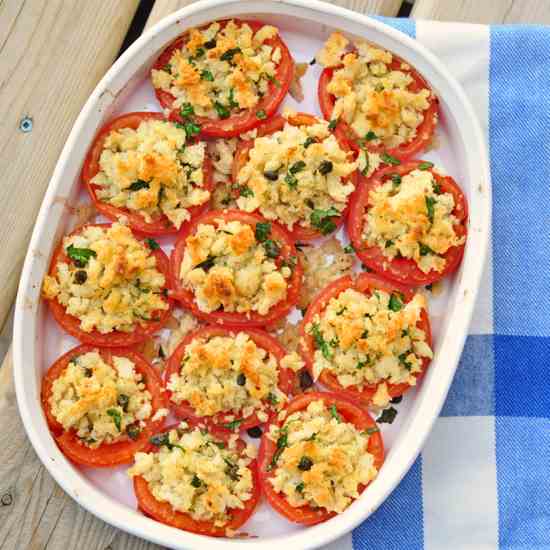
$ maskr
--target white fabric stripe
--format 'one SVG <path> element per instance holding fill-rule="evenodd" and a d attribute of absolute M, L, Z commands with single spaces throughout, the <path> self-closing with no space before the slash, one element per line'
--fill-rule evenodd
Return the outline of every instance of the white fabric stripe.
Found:
<path fill-rule="evenodd" d="M 323 546 L 318 550 L 353 550 L 352 539 L 352 534 L 348 532 L 348 534 L 327 545 Z"/>
<path fill-rule="evenodd" d="M 472 103 L 486 137 L 488 141 L 489 109 L 489 84 L 490 42 L 489 27 L 484 25 L 470 25 L 449 23 L 418 21 L 416 27 L 416 34 L 417 40 L 430 49 L 445 63 L 450 71 L 462 85 Z M 490 248 L 470 328 L 470 334 L 493 334 L 493 302 L 492 256 Z"/>
<path fill-rule="evenodd" d="M 495 446 L 495 419 L 491 416 L 473 417 L 451 417 L 438 419 L 422 453 L 422 466 L 424 521 L 424 550 L 493 550 L 498 548 L 498 518 Z"/>

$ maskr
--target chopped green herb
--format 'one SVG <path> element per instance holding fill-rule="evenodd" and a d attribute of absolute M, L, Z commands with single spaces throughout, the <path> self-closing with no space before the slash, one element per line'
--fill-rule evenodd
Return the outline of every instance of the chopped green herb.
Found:
<path fill-rule="evenodd" d="M 433 183 L 433 189 L 435 194 L 440 194 L 442 193 L 440 185 L 437 183 Z"/>
<path fill-rule="evenodd" d="M 316 140 L 314 138 L 310 137 L 308 137 L 304 143 L 303 146 L 307 149 L 311 144 L 316 143 Z"/>
<path fill-rule="evenodd" d="M 263 109 L 256 112 L 256 117 L 261 120 L 263 120 L 267 118 L 267 114 L 266 113 Z"/>
<path fill-rule="evenodd" d="M 306 456 L 302 456 L 298 464 L 298 469 L 302 471 L 308 471 L 312 468 L 313 464 L 313 460 L 310 458 Z"/>
<path fill-rule="evenodd" d="M 168 73 L 171 73 L 171 64 L 169 63 L 165 63 L 167 64 L 163 65 L 162 70 Z"/>
<path fill-rule="evenodd" d="M 282 87 L 281 86 L 281 84 L 279 80 L 275 77 L 271 75 L 266 74 L 267 79 L 272 83 L 278 88 Z"/>
<path fill-rule="evenodd" d="M 394 241 L 390 239 L 391 240 L 387 240 L 385 244 L 385 248 L 389 248 L 395 245 Z"/>
<path fill-rule="evenodd" d="M 236 48 L 232 48 L 228 50 L 221 55 L 220 60 L 225 61 L 231 61 L 236 53 L 241 53 L 241 48 L 237 47 Z"/>
<path fill-rule="evenodd" d="M 267 400 L 272 404 L 274 405 L 278 404 L 279 401 L 276 395 L 271 392 L 269 392 L 267 396 Z"/>
<path fill-rule="evenodd" d="M 213 256 L 208 256 L 207 259 L 193 267 L 195 268 L 193 269 L 202 269 L 206 272 L 207 272 L 214 266 L 215 262 L 215 257 Z"/>
<path fill-rule="evenodd" d="M 289 169 L 290 174 L 295 174 L 299 172 L 303 171 L 306 166 L 305 162 L 300 160 L 300 161 L 295 162 Z"/>
<path fill-rule="evenodd" d="M 405 352 L 401 354 L 400 354 L 398 358 L 400 363 L 401 364 L 408 370 L 410 371 L 412 367 L 412 364 L 406 360 L 408 355 L 409 355 L 409 352 Z"/>
<path fill-rule="evenodd" d="M 382 92 L 384 89 L 384 85 L 381 83 L 380 83 L 375 86 L 375 91 L 380 92 Z"/>
<path fill-rule="evenodd" d="M 331 161 L 323 160 L 319 166 L 319 171 L 322 175 L 326 175 L 333 171 L 333 164 Z"/>
<path fill-rule="evenodd" d="M 280 253 L 280 247 L 276 242 L 271 239 L 268 239 L 263 242 L 263 244 L 265 251 L 267 257 L 270 258 L 274 259 L 278 257 Z"/>
<path fill-rule="evenodd" d="M 150 249 L 152 250 L 156 250 L 160 248 L 160 246 L 156 240 L 152 238 L 146 238 L 145 241 Z"/>
<path fill-rule="evenodd" d="M 434 165 L 433 163 L 428 161 L 423 161 L 425 162 L 421 162 L 418 167 L 420 171 L 421 170 L 427 170 L 433 167 Z"/>
<path fill-rule="evenodd" d="M 240 196 L 246 197 L 250 197 L 254 196 L 254 192 L 247 186 L 240 186 L 238 189 Z"/>
<path fill-rule="evenodd" d="M 296 492 L 301 493 L 304 491 L 304 482 L 300 482 L 302 483 L 297 484 L 295 488 Z"/>
<path fill-rule="evenodd" d="M 437 200 L 433 197 L 425 196 L 426 207 L 429 221 L 433 224 L 434 218 L 434 206 Z"/>
<path fill-rule="evenodd" d="M 184 118 L 190 117 L 191 116 L 195 114 L 193 106 L 189 103 L 185 103 L 181 106 L 180 111 L 180 115 Z"/>
<path fill-rule="evenodd" d="M 359 361 L 356 366 L 356 369 L 360 370 L 361 369 L 368 365 L 370 363 L 367 361 Z"/>
<path fill-rule="evenodd" d="M 397 415 L 397 410 L 393 407 L 389 407 L 383 411 L 381 415 L 376 421 L 379 423 L 387 423 L 392 424 L 395 419 Z"/>
<path fill-rule="evenodd" d="M 400 165 L 401 161 L 398 159 L 384 152 L 385 153 L 382 153 L 380 157 L 382 162 L 392 165 Z"/>
<path fill-rule="evenodd" d="M 270 471 L 277 463 L 280 456 L 284 450 L 288 445 L 288 438 L 287 429 L 283 428 L 280 431 L 282 432 L 277 441 L 277 449 L 274 454 L 271 462 L 267 469 Z"/>
<path fill-rule="evenodd" d="M 116 427 L 119 432 L 121 431 L 121 422 L 122 416 L 119 410 L 115 408 L 111 408 L 106 411 L 108 416 L 112 418 L 114 423 Z"/>
<path fill-rule="evenodd" d="M 368 428 L 361 433 L 364 435 L 369 435 L 369 436 L 374 434 L 380 432 L 380 429 L 377 427 L 370 427 Z"/>
<path fill-rule="evenodd" d="M 271 232 L 271 223 L 267 222 L 264 223 L 260 222 L 256 224 L 255 231 L 255 237 L 258 242 L 262 242 L 266 241 L 269 236 Z"/>
<path fill-rule="evenodd" d="M 243 421 L 243 419 L 238 419 L 231 422 L 224 424 L 223 423 L 223 427 L 229 430 L 234 431 L 238 428 Z"/>
<path fill-rule="evenodd" d="M 228 97 L 229 107 L 230 109 L 239 108 L 239 103 L 235 101 L 234 96 L 234 90 L 232 87 L 229 92 Z"/>
<path fill-rule="evenodd" d="M 389 303 L 388 306 L 391 311 L 396 312 L 400 311 L 403 307 L 403 302 L 401 298 L 398 294 L 394 293 L 392 293 L 390 297 Z"/>
<path fill-rule="evenodd" d="M 200 47 L 196 49 L 195 54 L 193 57 L 193 59 L 198 59 L 204 55 L 205 51 L 205 49 L 201 47 Z"/>
<path fill-rule="evenodd" d="M 391 178 L 393 186 L 394 189 L 400 186 L 402 181 L 402 179 L 400 175 L 398 174 L 392 174 Z"/>
<path fill-rule="evenodd" d="M 425 256 L 428 254 L 435 254 L 435 253 L 430 247 L 426 245 L 421 243 L 419 247 L 420 249 L 420 254 L 421 256 Z"/>
<path fill-rule="evenodd" d="M 338 423 L 341 423 L 342 421 L 340 414 L 338 412 L 335 404 L 332 404 L 330 408 L 330 412 L 331 416 L 332 417 L 336 419 Z"/>
<path fill-rule="evenodd" d="M 66 250 L 67 254 L 74 262 L 77 267 L 85 267 L 89 261 L 91 257 L 96 257 L 97 255 L 95 251 L 91 249 L 83 248 L 79 248 L 75 247 L 71 244 Z"/>
<path fill-rule="evenodd" d="M 214 104 L 215 109 L 220 119 L 225 119 L 230 117 L 230 110 L 224 105 L 217 101 L 215 101 Z"/>
<path fill-rule="evenodd" d="M 365 176 L 368 176 L 368 174 L 370 167 L 370 162 L 369 155 L 367 151 L 364 151 L 365 161 L 365 165 L 363 169 L 361 170 L 361 174 Z"/>
<path fill-rule="evenodd" d="M 132 191 L 137 191 L 143 189 L 149 189 L 149 183 L 143 180 L 139 179 L 135 181 L 127 188 Z"/>
<path fill-rule="evenodd" d="M 209 70 L 205 69 L 201 71 L 201 79 L 207 81 L 212 82 L 214 81 L 214 77 L 212 73 Z"/>
<path fill-rule="evenodd" d="M 239 469 L 238 465 L 235 464 L 228 459 L 224 457 L 223 459 L 227 466 L 226 465 L 225 474 L 229 477 L 234 481 L 238 481 L 240 480 L 240 476 L 238 473 Z"/>
<path fill-rule="evenodd" d="M 365 136 L 365 140 L 370 141 L 377 139 L 378 139 L 377 135 L 371 130 L 369 130 Z"/>
<path fill-rule="evenodd" d="M 186 133 L 187 138 L 191 138 L 199 134 L 201 130 L 201 126 L 195 123 L 191 122 L 186 122 L 184 125 L 184 129 Z"/>
<path fill-rule="evenodd" d="M 351 243 L 349 244 L 343 248 L 343 251 L 348 254 L 350 254 L 354 252 L 354 248 L 352 244 Z"/>
<path fill-rule="evenodd" d="M 328 125 L 329 130 L 334 130 L 336 127 L 338 121 L 336 120 L 338 119 L 334 119 L 330 121 Z"/>
<path fill-rule="evenodd" d="M 128 426 L 126 430 L 126 432 L 129 438 L 135 441 L 136 440 L 138 439 L 141 432 L 141 431 L 138 425 L 133 424 L 129 426 Z"/>
<path fill-rule="evenodd" d="M 328 208 L 330 209 L 324 210 L 316 209 L 311 213 L 310 218 L 311 224 L 315 227 L 320 230 L 321 234 L 326 235 L 330 233 L 336 229 L 336 225 L 331 218 L 333 217 L 340 216 L 340 212 L 333 207 Z"/>
<path fill-rule="evenodd" d="M 317 349 L 321 350 L 322 354 L 325 359 L 330 360 L 333 354 L 329 344 L 325 340 L 321 333 L 320 329 L 319 324 L 315 323 L 312 326 L 312 333 Z"/>
<path fill-rule="evenodd" d="M 296 177 L 292 174 L 291 175 L 290 173 L 285 176 L 284 181 L 290 186 L 288 187 L 295 188 L 297 185 L 298 181 Z"/>

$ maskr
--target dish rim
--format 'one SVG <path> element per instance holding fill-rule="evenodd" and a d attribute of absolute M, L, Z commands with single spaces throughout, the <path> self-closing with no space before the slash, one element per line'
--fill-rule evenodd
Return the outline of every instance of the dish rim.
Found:
<path fill-rule="evenodd" d="M 203 0 L 184 7 L 163 19 L 146 31 L 122 54 L 96 86 L 77 118 L 57 163 L 37 218 L 25 260 L 16 303 L 13 350 L 15 387 L 20 414 L 27 434 L 38 456 L 49 472 L 68 494 L 87 510 L 111 525 L 147 540 L 170 547 L 212 549 L 245 547 L 278 550 L 281 543 L 306 550 L 328 543 L 349 532 L 379 507 L 407 472 L 418 455 L 440 411 L 456 369 L 466 336 L 483 270 L 489 242 L 491 213 L 491 192 L 489 164 L 485 141 L 473 108 L 461 87 L 439 59 L 425 47 L 406 35 L 381 22 L 359 13 L 317 0 Z M 288 534 L 255 539 L 216 539 L 177 530 L 150 519 L 114 500 L 77 473 L 57 448 L 38 416 L 42 415 L 37 394 L 29 389 L 27 378 L 30 364 L 36 373 L 36 345 L 34 336 L 41 336 L 35 326 L 39 310 L 38 304 L 40 292 L 37 274 L 49 261 L 49 256 L 40 252 L 40 243 L 46 239 L 51 251 L 57 232 L 47 228 L 51 211 L 59 201 L 57 194 L 65 168 L 76 158 L 79 166 L 82 159 L 73 152 L 85 134 L 83 130 L 90 119 L 102 117 L 102 99 L 110 94 L 109 104 L 115 100 L 109 86 L 128 66 L 140 59 L 141 64 L 168 39 L 159 37 L 170 35 L 170 27 L 180 27 L 183 19 L 197 17 L 216 10 L 224 12 L 224 17 L 240 14 L 265 13 L 288 16 L 299 13 L 301 17 L 334 18 L 335 22 L 346 20 L 349 26 L 371 31 L 395 45 L 390 48 L 417 68 L 418 60 L 425 69 L 419 69 L 431 84 L 436 78 L 463 111 L 459 126 L 459 135 L 465 134 L 460 128 L 468 128 L 468 139 L 464 144 L 466 164 L 476 157 L 480 189 L 471 188 L 480 209 L 479 227 L 475 227 L 475 240 L 470 237 L 454 293 L 449 302 L 453 312 L 452 331 L 447 326 L 439 352 L 450 366 L 437 372 L 429 371 L 423 384 L 430 383 L 430 399 L 417 398 L 395 447 L 404 451 L 401 457 L 393 448 L 378 478 L 360 500 L 342 514 L 325 523 Z M 27 344 L 29 331 L 32 335 L 32 345 Z M 209 20 L 222 18 L 218 16 L 204 18 Z M 414 433 L 409 427 L 414 422 Z"/>

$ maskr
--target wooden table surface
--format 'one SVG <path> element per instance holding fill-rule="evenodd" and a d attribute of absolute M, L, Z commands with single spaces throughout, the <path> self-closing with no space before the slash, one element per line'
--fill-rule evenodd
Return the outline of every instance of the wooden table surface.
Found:
<path fill-rule="evenodd" d="M 0 189 L 0 219 L 4 220 L 0 238 L 0 358 L 5 356 L 0 375 L 0 550 L 64 550 L 78 548 L 89 550 L 152 550 L 159 547 L 117 530 L 84 511 L 54 482 L 38 459 L 25 435 L 16 406 L 9 344 L 11 337 L 11 311 L 28 242 L 41 201 L 59 154 L 75 119 L 88 96 L 114 60 L 125 40 L 129 28 L 134 39 L 145 12 L 152 6 L 146 27 L 194 0 L 47 0 L 0 0 L 0 171 L 2 178 Z M 413 18 L 484 23 L 550 23 L 550 0 L 415 0 L 412 11 L 399 0 L 331 0 L 336 4 L 364 13 L 391 16 L 410 11 Z"/>

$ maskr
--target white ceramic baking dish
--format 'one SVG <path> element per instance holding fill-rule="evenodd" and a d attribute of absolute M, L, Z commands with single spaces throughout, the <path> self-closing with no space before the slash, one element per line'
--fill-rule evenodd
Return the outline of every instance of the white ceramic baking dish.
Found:
<path fill-rule="evenodd" d="M 349 531 L 375 511 L 403 477 L 417 456 L 444 401 L 460 356 L 478 288 L 487 247 L 490 223 L 490 178 L 484 140 L 472 108 L 459 85 L 434 55 L 407 36 L 375 20 L 332 5 L 312 0 L 203 0 L 174 13 L 143 34 L 116 62 L 97 86 L 78 117 L 57 164 L 38 217 L 24 266 L 16 307 L 14 343 L 15 381 L 20 412 L 29 437 L 38 455 L 51 474 L 70 496 L 92 513 L 115 526 L 167 547 L 193 549 L 243 548 L 268 550 L 313 548 L 325 544 Z M 147 80 L 148 71 L 160 50 L 187 28 L 217 19 L 240 15 L 277 24 L 296 61 L 309 61 L 332 30 L 339 29 L 351 35 L 361 36 L 394 52 L 412 64 L 428 80 L 440 99 L 441 117 L 437 136 L 438 148 L 424 156 L 442 167 L 460 183 L 470 204 L 469 237 L 461 269 L 430 306 L 434 332 L 435 358 L 419 388 L 409 393 L 399 407 L 399 414 L 395 424 L 382 426 L 387 452 L 386 461 L 378 477 L 348 510 L 326 523 L 307 528 L 294 525 L 279 517 L 264 502 L 244 529 L 257 538 L 231 540 L 207 538 L 171 528 L 147 518 L 136 510 L 130 482 L 124 468 L 102 471 L 79 469 L 70 464 L 61 453 L 49 433 L 39 400 L 41 377 L 53 360 L 76 343 L 57 328 L 40 299 L 40 287 L 55 244 L 74 222 L 72 205 L 85 198 L 79 186 L 79 174 L 83 158 L 98 128 L 115 113 L 136 110 L 160 110 Z M 315 86 L 321 68 L 312 66 L 303 80 L 306 99 L 299 105 L 290 99 L 285 103 L 303 111 L 319 113 Z"/>

